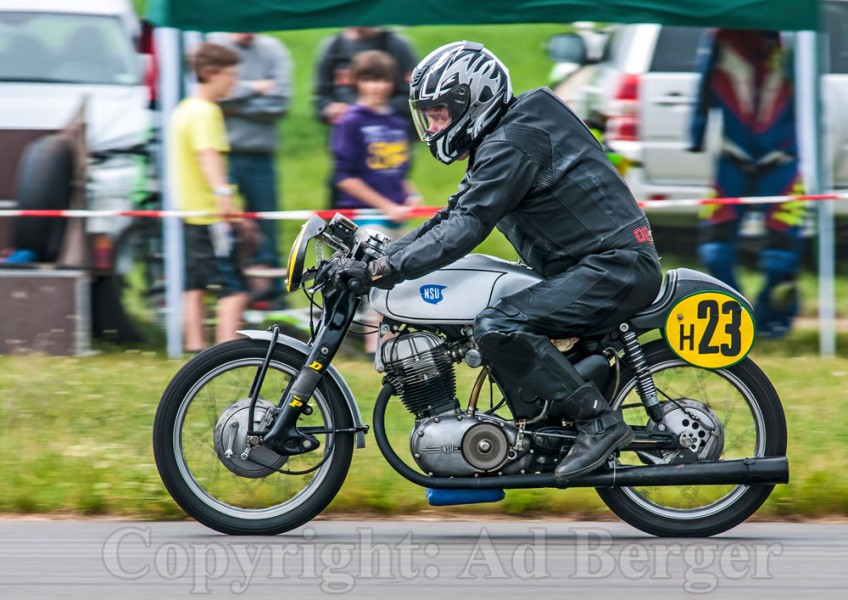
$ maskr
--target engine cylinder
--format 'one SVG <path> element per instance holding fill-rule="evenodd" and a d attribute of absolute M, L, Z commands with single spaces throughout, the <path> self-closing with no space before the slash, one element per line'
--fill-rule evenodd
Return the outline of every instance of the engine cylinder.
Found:
<path fill-rule="evenodd" d="M 455 373 L 443 339 L 434 334 L 426 332 L 416 332 L 387 340 L 382 347 L 382 361 L 392 382 L 399 391 L 404 406 L 412 413 L 419 416 L 435 410 L 444 410 L 446 405 L 457 406 Z"/>

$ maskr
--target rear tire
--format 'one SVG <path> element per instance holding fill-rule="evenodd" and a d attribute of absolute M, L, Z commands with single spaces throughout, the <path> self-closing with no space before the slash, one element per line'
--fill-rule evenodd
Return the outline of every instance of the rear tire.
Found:
<path fill-rule="evenodd" d="M 311 473 L 303 475 L 274 472 L 258 477 L 242 477 L 224 464 L 215 447 L 214 432 L 220 416 L 237 403 L 247 398 L 254 374 L 264 360 L 268 347 L 268 342 L 241 339 L 218 345 L 199 354 L 180 370 L 165 390 L 154 419 L 153 446 L 156 464 L 163 482 L 178 505 L 199 522 L 222 533 L 240 535 L 276 535 L 303 525 L 320 513 L 332 500 L 343 484 L 352 459 L 354 434 L 350 432 L 316 434 L 321 444 L 316 451 L 286 458 L 282 463 L 277 455 L 275 468 L 294 471 L 317 466 Z M 302 415 L 297 427 L 316 426 L 320 429 L 348 429 L 352 427 L 351 413 L 343 394 L 332 382 L 323 381 L 308 404 L 314 409 L 311 416 Z M 260 392 L 261 398 L 275 405 L 290 379 L 298 374 L 305 360 L 303 354 L 289 347 L 277 346 Z"/>
<path fill-rule="evenodd" d="M 770 381 L 754 362 L 747 358 L 733 366 L 722 369 L 708 370 L 689 365 L 670 351 L 662 340 L 658 340 L 644 346 L 647 363 L 657 385 L 661 402 L 671 399 L 688 398 L 708 405 L 719 418 L 723 427 L 724 445 L 720 459 L 733 459 L 749 457 L 785 456 L 787 443 L 785 417 L 779 398 Z M 621 519 L 644 532 L 659 536 L 680 537 L 696 537 L 716 535 L 740 524 L 757 511 L 771 493 L 774 485 L 694 486 L 596 489 L 602 500 Z M 621 411 L 629 424 L 644 426 L 647 418 L 635 391 L 635 375 L 629 367 L 622 374 L 623 386 L 610 403 L 614 407 L 638 405 Z M 619 461 L 628 464 L 642 464 L 631 452 L 623 452 Z"/>

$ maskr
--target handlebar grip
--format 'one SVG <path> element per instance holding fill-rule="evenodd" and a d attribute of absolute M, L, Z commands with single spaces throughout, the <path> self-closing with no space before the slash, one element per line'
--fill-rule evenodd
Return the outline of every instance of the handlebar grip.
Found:
<path fill-rule="evenodd" d="M 358 295 L 360 295 L 364 291 L 363 286 L 359 280 L 353 279 L 348 280 L 348 286 L 351 291 Z"/>

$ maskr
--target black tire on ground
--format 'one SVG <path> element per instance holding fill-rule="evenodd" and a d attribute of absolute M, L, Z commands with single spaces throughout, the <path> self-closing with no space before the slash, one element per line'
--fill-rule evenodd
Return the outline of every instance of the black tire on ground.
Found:
<path fill-rule="evenodd" d="M 284 474 L 273 472 L 257 478 L 247 478 L 231 472 L 216 452 L 213 435 L 217 420 L 231 407 L 247 398 L 253 375 L 265 359 L 268 342 L 241 339 L 220 344 L 197 355 L 178 372 L 165 390 L 154 418 L 153 447 L 156 464 L 163 483 L 177 504 L 197 521 L 222 533 L 238 535 L 276 535 L 303 525 L 319 514 L 333 499 L 343 484 L 352 459 L 354 437 L 352 432 L 316 434 L 322 446 L 316 451 L 288 458 L 281 469 L 299 470 L 295 463 L 305 461 L 316 470 L 306 474 Z M 309 402 L 313 410 L 311 415 L 301 417 L 297 427 L 314 426 L 332 430 L 353 428 L 351 414 L 341 390 L 326 377 Z M 286 346 L 277 346 L 259 396 L 275 404 L 289 380 L 299 372 L 306 358 L 302 352 Z"/>
<path fill-rule="evenodd" d="M 661 339 L 645 345 L 646 361 L 659 389 L 661 402 L 668 400 L 663 393 L 673 391 L 672 398 L 679 396 L 711 404 L 722 422 L 726 441 L 721 459 L 743 458 L 737 454 L 749 451 L 748 456 L 786 456 L 787 434 L 784 412 L 778 396 L 769 379 L 751 359 L 747 358 L 732 366 L 710 371 L 689 365 L 671 352 Z M 653 535 L 673 537 L 704 537 L 719 534 L 741 523 L 757 511 L 771 493 L 773 485 L 740 486 L 696 486 L 680 487 L 678 498 L 664 495 L 674 491 L 667 488 L 612 488 L 596 490 L 603 501 L 618 517 L 640 530 Z M 636 405 L 634 372 L 628 367 L 622 374 L 622 387 L 611 403 L 615 407 Z M 638 405 L 622 411 L 630 425 L 647 422 L 643 409 Z M 746 441 L 739 443 L 739 448 L 729 448 L 728 443 L 733 444 L 731 434 Z M 623 452 L 620 460 L 627 461 L 630 453 Z M 701 503 L 686 504 L 694 499 Z"/>
<path fill-rule="evenodd" d="M 64 210 L 70 207 L 73 189 L 74 165 L 74 153 L 70 140 L 58 135 L 48 135 L 37 139 L 28 145 L 24 152 L 17 174 L 16 197 L 18 208 L 32 210 Z M 65 218 L 26 218 L 16 218 L 14 225 L 14 245 L 16 249 L 34 251 L 39 262 L 55 262 L 60 252 L 67 223 Z"/>

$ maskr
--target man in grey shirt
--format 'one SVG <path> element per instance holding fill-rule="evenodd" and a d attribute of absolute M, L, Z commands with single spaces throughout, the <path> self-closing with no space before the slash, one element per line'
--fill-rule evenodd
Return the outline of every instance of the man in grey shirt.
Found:
<path fill-rule="evenodd" d="M 216 33 L 207 37 L 209 41 L 228 47 L 240 54 L 239 81 L 231 94 L 220 103 L 224 113 L 231 152 L 229 156 L 230 176 L 245 199 L 248 211 L 264 212 L 279 210 L 277 192 L 277 179 L 275 165 L 275 155 L 279 142 L 278 123 L 288 110 L 291 94 L 292 62 L 288 49 L 274 37 L 249 33 Z M 278 226 L 274 220 L 259 220 L 262 238 L 251 261 L 252 266 L 281 268 L 276 232 Z M 252 304 L 258 308 L 270 308 L 281 302 L 282 278 L 265 279 L 253 278 L 258 288 L 254 291 Z"/>

